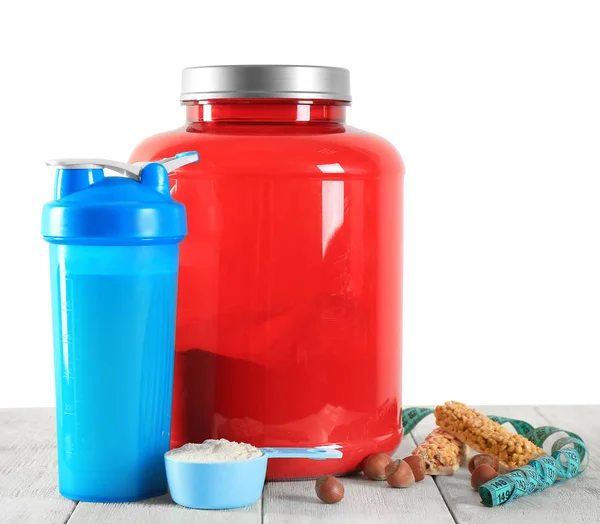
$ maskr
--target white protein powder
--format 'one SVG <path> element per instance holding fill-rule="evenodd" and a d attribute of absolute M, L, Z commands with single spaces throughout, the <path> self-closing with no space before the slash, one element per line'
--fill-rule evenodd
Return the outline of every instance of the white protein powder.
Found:
<path fill-rule="evenodd" d="M 196 443 L 188 443 L 181 447 L 169 451 L 166 455 L 169 459 L 186 462 L 203 463 L 228 462 L 252 459 L 262 456 L 261 450 L 249 444 L 230 441 L 223 439 L 216 440 L 210 439 L 200 444 Z"/>

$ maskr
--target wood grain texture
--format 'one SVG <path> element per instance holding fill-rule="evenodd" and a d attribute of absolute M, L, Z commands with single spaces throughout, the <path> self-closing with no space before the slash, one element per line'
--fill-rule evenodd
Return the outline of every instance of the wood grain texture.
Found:
<path fill-rule="evenodd" d="M 545 406 L 541 407 L 497 407 L 479 408 L 483 412 L 523 419 L 535 425 L 552 425 L 577 432 L 586 441 L 593 458 L 589 468 L 583 475 L 542 492 L 496 508 L 483 507 L 476 492 L 471 490 L 468 471 L 464 467 L 453 477 L 428 478 L 407 490 L 388 488 L 385 482 L 373 482 L 359 476 L 343 478 L 346 494 L 341 504 L 327 505 L 320 502 L 314 492 L 314 481 L 282 482 L 267 483 L 262 501 L 251 507 L 228 511 L 202 511 L 185 509 L 175 504 L 166 496 L 129 504 L 77 504 L 60 496 L 57 490 L 57 475 L 54 410 L 50 408 L 32 409 L 0 409 L 0 522 L 11 524 L 52 524 L 56 523 L 101 524 L 136 522 L 152 524 L 225 523 L 254 524 L 265 522 L 273 524 L 292 523 L 306 524 L 318 522 L 360 524 L 393 522 L 431 524 L 487 524 L 504 523 L 513 520 L 530 524 L 584 524 L 600 522 L 600 467 L 594 458 L 600 456 L 600 406 Z M 433 416 L 426 418 L 405 440 L 394 457 L 401 458 L 409 454 L 416 442 L 420 442 L 435 425 Z"/>
<path fill-rule="evenodd" d="M 461 468 L 453 477 L 436 477 L 436 483 L 456 521 L 461 524 L 499 524 L 514 521 L 532 524 L 583 524 L 600 522 L 598 511 L 600 504 L 598 489 L 599 471 L 595 468 L 590 468 L 583 475 L 553 487 L 543 492 L 519 499 L 508 504 L 493 508 L 487 508 L 480 504 L 480 496 L 470 488 L 470 476 L 466 468 Z M 586 408 L 564 408 L 565 412 L 571 409 L 572 419 L 564 418 L 558 421 L 559 409 L 545 411 L 530 407 L 484 407 L 476 408 L 485 413 L 526 420 L 534 426 L 553 425 L 576 431 L 580 429 L 582 437 L 588 436 L 586 442 L 591 443 L 592 449 L 597 448 L 599 425 L 593 426 L 585 420 L 591 419 Z M 435 426 L 434 417 L 430 416 L 415 429 L 413 435 L 418 442 L 422 441 L 429 431 Z M 569 422 L 579 421 L 579 427 Z"/>
<path fill-rule="evenodd" d="M 261 523 L 261 500 L 249 507 L 224 511 L 208 511 L 187 509 L 174 503 L 169 496 L 164 496 L 133 503 L 105 504 L 79 503 L 76 509 L 68 522 L 70 524 L 117 524 L 128 523 L 153 524 L 255 524 Z"/>
<path fill-rule="evenodd" d="M 60 496 L 57 489 L 57 454 L 55 440 L 55 422 L 54 409 L 48 408 L 38 409 L 0 409 L 0 521 L 4 524 L 21 524 L 25 523 L 46 524 L 65 523 L 75 508 L 75 503 Z"/>
<path fill-rule="evenodd" d="M 264 515 L 264 522 L 270 524 L 304 524 L 324 522 L 331 524 L 356 524 L 387 523 L 420 524 L 429 523 L 442 524 L 454 522 L 433 481 L 430 477 L 408 489 L 395 489 L 388 486 L 386 482 L 371 481 L 360 475 L 340 479 L 344 482 L 345 496 L 340 503 L 332 505 L 322 503 L 315 495 L 315 481 L 272 482 L 267 484 L 263 495 Z M 393 458 L 402 458 L 408 455 L 414 447 L 413 440 L 409 437 L 404 439 Z"/>

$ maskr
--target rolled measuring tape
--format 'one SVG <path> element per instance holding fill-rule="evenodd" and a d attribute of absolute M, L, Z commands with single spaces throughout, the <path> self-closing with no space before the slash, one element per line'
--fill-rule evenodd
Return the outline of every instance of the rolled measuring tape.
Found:
<path fill-rule="evenodd" d="M 510 423 L 517 432 L 542 449 L 546 440 L 555 433 L 562 432 L 569 436 L 558 439 L 552 446 L 551 454 L 534 459 L 525 466 L 499 476 L 480 486 L 478 490 L 482 503 L 489 507 L 501 505 L 520 497 L 526 496 L 542 490 L 581 474 L 587 467 L 589 463 L 589 453 L 583 439 L 575 433 L 551 426 L 543 426 L 536 428 L 525 421 L 497 416 L 489 416 L 489 418 L 500 424 Z M 411 433 L 414 429 L 424 418 L 433 413 L 434 409 L 426 408 L 412 407 L 403 409 L 402 418 L 405 434 Z"/>

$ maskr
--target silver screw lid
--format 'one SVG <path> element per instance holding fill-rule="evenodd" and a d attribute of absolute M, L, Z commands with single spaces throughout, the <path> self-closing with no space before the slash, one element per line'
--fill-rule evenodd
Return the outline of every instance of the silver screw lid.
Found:
<path fill-rule="evenodd" d="M 288 98 L 351 101 L 350 86 L 350 74 L 347 69 L 334 67 L 290 65 L 224 65 L 216 66 L 189 67 L 183 70 L 182 79 L 181 101 L 191 101 L 228 98 Z"/>

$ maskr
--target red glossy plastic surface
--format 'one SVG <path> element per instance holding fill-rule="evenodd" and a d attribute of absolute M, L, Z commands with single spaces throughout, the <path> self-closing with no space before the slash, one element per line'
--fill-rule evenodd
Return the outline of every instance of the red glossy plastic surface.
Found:
<path fill-rule="evenodd" d="M 261 446 L 311 446 L 339 443 L 344 453 L 343 460 L 271 460 L 268 478 L 295 478 L 353 471 L 368 453 L 393 451 L 401 440 L 401 255 L 403 163 L 395 149 L 382 138 L 345 125 L 345 105 L 336 102 L 281 100 L 226 100 L 187 105 L 187 123 L 182 128 L 147 139 L 134 152 L 130 161 L 158 159 L 188 150 L 198 150 L 201 160 L 172 175 L 172 194 L 187 207 L 189 235 L 181 245 L 172 436 L 172 447 L 211 438 L 225 438 Z"/>

